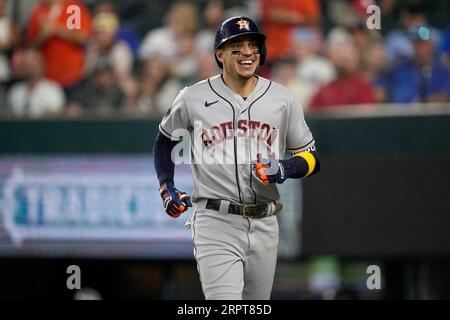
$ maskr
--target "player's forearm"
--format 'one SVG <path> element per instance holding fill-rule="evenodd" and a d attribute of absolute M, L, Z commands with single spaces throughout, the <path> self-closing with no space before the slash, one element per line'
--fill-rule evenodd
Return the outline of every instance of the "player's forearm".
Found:
<path fill-rule="evenodd" d="M 164 182 L 173 182 L 174 176 L 174 168 L 175 166 L 171 158 L 171 153 L 173 148 L 179 141 L 173 141 L 163 135 L 159 132 L 155 140 L 153 152 L 154 154 L 154 164 L 158 179 L 161 185 Z"/>
<path fill-rule="evenodd" d="M 282 165 L 284 172 L 281 174 L 284 174 L 285 178 L 289 178 L 298 179 L 313 175 L 320 171 L 320 162 L 317 153 L 314 151 L 304 151 L 296 154 L 289 159 L 279 161 Z"/>

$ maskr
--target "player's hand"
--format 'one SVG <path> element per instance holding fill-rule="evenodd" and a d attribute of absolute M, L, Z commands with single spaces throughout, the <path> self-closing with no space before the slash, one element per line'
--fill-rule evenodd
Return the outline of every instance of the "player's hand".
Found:
<path fill-rule="evenodd" d="M 173 218 L 177 218 L 183 213 L 188 210 L 188 207 L 192 207 L 192 202 L 191 204 L 190 196 L 188 196 L 186 192 L 183 192 L 175 188 L 175 186 L 171 183 L 163 183 L 160 187 L 160 194 L 162 198 L 164 208 L 167 214 Z"/>
<path fill-rule="evenodd" d="M 265 185 L 269 185 L 271 183 L 283 183 L 286 179 L 284 174 L 284 170 L 283 166 L 281 162 L 274 159 L 266 158 L 262 158 L 260 153 L 258 153 L 256 162 L 253 163 L 253 169 L 256 175 Z"/>

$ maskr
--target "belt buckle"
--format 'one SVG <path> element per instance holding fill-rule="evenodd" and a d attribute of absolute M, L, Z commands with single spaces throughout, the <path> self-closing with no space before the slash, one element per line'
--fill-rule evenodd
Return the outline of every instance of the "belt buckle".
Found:
<path fill-rule="evenodd" d="M 243 212 L 242 214 L 244 218 L 249 218 L 248 213 L 248 205 L 244 205 L 243 208 Z"/>
<path fill-rule="evenodd" d="M 252 204 L 248 204 L 250 205 L 244 205 L 243 208 L 242 216 L 245 218 L 253 218 L 260 217 L 261 215 L 261 214 L 257 208 L 259 207 Z M 254 208 L 257 212 L 252 214 L 249 214 L 249 210 L 250 208 Z"/>

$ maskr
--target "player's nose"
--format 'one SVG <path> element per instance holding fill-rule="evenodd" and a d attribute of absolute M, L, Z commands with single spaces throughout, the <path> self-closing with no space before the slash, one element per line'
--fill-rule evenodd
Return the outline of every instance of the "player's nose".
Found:
<path fill-rule="evenodd" d="M 254 52 L 254 50 L 249 43 L 244 43 L 242 46 L 241 50 L 241 54 L 246 55 L 252 55 Z"/>

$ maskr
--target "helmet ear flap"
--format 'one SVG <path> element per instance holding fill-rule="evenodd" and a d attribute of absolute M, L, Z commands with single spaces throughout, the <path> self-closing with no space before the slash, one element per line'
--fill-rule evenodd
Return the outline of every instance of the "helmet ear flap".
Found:
<path fill-rule="evenodd" d="M 260 66 L 264 65 L 266 57 L 267 51 L 266 45 L 263 43 L 260 47 Z"/>
<path fill-rule="evenodd" d="M 223 69 L 223 66 L 222 62 L 219 61 L 215 55 L 215 58 L 216 62 L 220 69 Z"/>
<path fill-rule="evenodd" d="M 214 50 L 214 55 L 216 62 L 220 69 L 223 69 L 223 63 L 218 59 L 217 54 L 217 50 Z"/>

